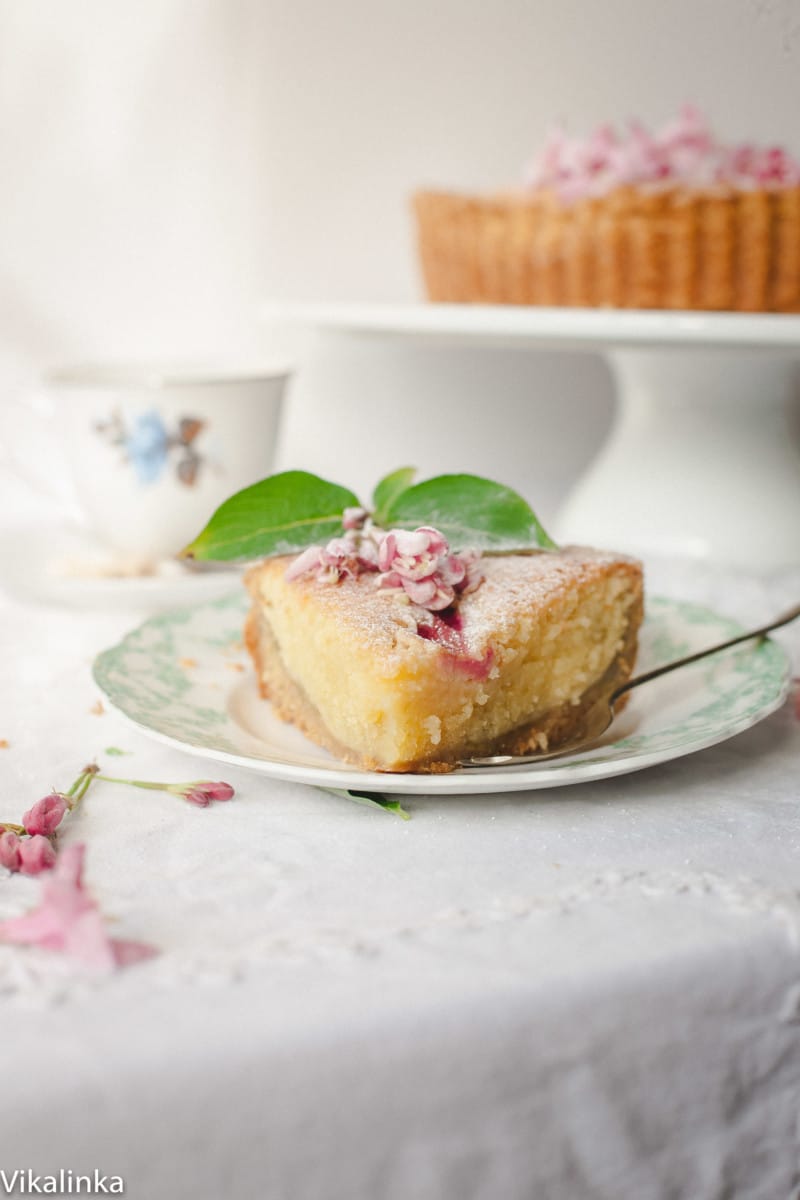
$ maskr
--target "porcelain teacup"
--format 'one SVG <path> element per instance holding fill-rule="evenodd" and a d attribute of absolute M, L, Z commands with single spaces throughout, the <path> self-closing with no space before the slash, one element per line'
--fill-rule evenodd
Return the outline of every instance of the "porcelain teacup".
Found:
<path fill-rule="evenodd" d="M 93 533 L 110 549 L 148 562 L 173 556 L 198 534 L 217 506 L 230 495 L 270 473 L 274 459 L 287 374 L 286 370 L 260 370 L 110 366 L 74 366 L 51 371 L 45 377 L 45 397 L 51 402 L 52 426 L 59 438 L 80 510 Z"/>

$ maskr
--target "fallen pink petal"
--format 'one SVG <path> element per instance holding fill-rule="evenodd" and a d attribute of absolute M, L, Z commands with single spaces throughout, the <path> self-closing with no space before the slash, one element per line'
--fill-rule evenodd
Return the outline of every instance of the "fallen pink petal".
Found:
<path fill-rule="evenodd" d="M 117 939 L 112 939 L 111 944 L 115 967 L 129 966 L 156 956 L 159 952 L 149 944 L 131 940 Z"/>
<path fill-rule="evenodd" d="M 64 848 L 57 857 L 55 867 L 47 874 L 43 883 L 39 906 L 26 914 L 0 923 L 0 938 L 10 942 L 34 945 L 72 957 L 90 967 L 109 970 L 152 956 L 156 951 L 145 944 L 109 938 L 100 909 L 83 886 L 82 877 L 85 847 L 82 843 Z"/>

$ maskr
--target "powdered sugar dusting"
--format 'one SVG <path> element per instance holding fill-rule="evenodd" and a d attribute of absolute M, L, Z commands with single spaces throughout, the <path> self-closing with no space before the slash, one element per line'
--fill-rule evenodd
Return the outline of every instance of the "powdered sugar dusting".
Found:
<path fill-rule="evenodd" d="M 523 611 L 539 609 L 557 596 L 597 577 L 610 564 L 629 561 L 614 553 L 579 547 L 568 547 L 556 552 L 541 551 L 526 555 L 485 556 L 481 561 L 484 577 L 477 589 L 459 598 L 458 608 L 463 656 L 475 661 L 484 659 L 494 643 L 509 638 Z M 419 636 L 418 627 L 430 624 L 430 612 L 411 603 L 405 593 L 375 588 L 375 575 L 365 574 L 344 578 L 332 585 L 309 575 L 290 584 L 300 604 L 310 601 L 328 613 L 332 626 L 343 625 L 365 646 L 377 654 L 393 656 L 398 650 L 428 655 L 443 654 L 458 657 L 451 648 L 440 645 L 436 640 Z M 248 588 L 260 599 L 267 599 L 278 579 L 282 585 L 290 558 L 272 558 L 251 569 L 247 577 Z"/>

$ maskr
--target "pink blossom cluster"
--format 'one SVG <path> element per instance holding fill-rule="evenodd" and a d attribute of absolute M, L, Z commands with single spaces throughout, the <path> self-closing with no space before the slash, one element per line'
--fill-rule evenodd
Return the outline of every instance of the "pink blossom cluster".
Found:
<path fill-rule="evenodd" d="M 0 823 L 0 865 L 13 872 L 34 875 L 53 868 L 56 862 L 56 852 L 51 840 L 66 813 L 77 803 L 79 795 L 52 792 L 39 800 L 24 814 L 21 826 Z M 152 784 L 139 781 L 115 781 L 111 782 L 126 782 L 136 786 L 153 788 L 178 796 L 199 807 L 206 807 L 214 801 L 227 801 L 233 797 L 234 789 L 227 782 L 202 780 L 179 784 Z M 96 776 L 98 771 L 94 768 L 85 771 L 81 777 Z"/>
<path fill-rule="evenodd" d="M 15 831 L 5 830 L 0 836 L 0 864 L 13 872 L 20 872 L 24 874 L 36 875 L 55 866 L 56 853 L 52 843 L 43 835 L 35 835 L 31 837 L 20 837 Z"/>
<path fill-rule="evenodd" d="M 448 542 L 440 532 L 431 527 L 421 527 L 414 531 L 395 530 L 385 533 L 379 548 L 379 587 L 403 589 L 411 602 L 432 612 L 442 611 L 454 603 L 457 595 L 474 591 L 483 578 L 478 553 L 470 550 L 458 555 L 451 553 Z"/>
<path fill-rule="evenodd" d="M 0 864 L 13 872 L 34 875 L 53 868 L 56 861 L 56 852 L 50 840 L 69 808 L 68 798 L 60 793 L 53 792 L 38 801 L 23 815 L 22 828 L 3 825 L 0 834 Z"/>
<path fill-rule="evenodd" d="M 791 186 L 800 184 L 800 162 L 780 147 L 760 148 L 748 143 L 726 145 L 714 137 L 703 115 L 694 106 L 685 105 L 677 117 L 652 134 L 638 121 L 630 122 L 626 136 L 621 137 L 610 124 L 600 125 L 586 139 L 570 138 L 559 128 L 550 132 L 542 150 L 528 172 L 526 183 L 532 189 L 552 189 L 566 202 L 605 194 L 616 187 L 624 185 L 671 183 L 701 186 L 724 184 L 741 187 L 764 186 Z"/>
<path fill-rule="evenodd" d="M 34 875 L 46 872 L 39 907 L 25 915 L 0 923 L 0 939 L 33 944 L 74 956 L 90 966 L 110 968 L 138 961 L 156 952 L 144 943 L 121 941 L 108 936 L 102 914 L 83 886 L 82 875 L 85 846 L 71 845 L 57 853 L 52 840 L 64 816 L 80 802 L 94 779 L 167 792 L 198 806 L 206 807 L 213 802 L 230 800 L 234 795 L 233 786 L 221 781 L 199 780 L 175 784 L 127 779 L 116 779 L 101 775 L 95 763 L 85 768 L 67 793 L 52 792 L 36 802 L 24 815 L 20 825 L 0 824 L 0 865 L 13 872 Z"/>
<path fill-rule="evenodd" d="M 381 531 L 366 520 L 362 527 L 347 524 L 349 512 L 362 510 L 349 510 L 345 515 L 346 535 L 330 540 L 325 547 L 313 546 L 302 552 L 287 569 L 286 578 L 291 581 L 312 574 L 322 583 L 334 583 L 345 577 L 354 578 L 363 573 L 374 573 L 376 586 L 402 591 L 412 603 L 433 612 L 440 611 L 452 605 L 458 596 L 474 590 L 483 579 L 479 554 L 471 549 L 455 555 L 451 551 L 447 539 L 435 528 L 424 526 L 412 531 L 400 530 Z"/>
<path fill-rule="evenodd" d="M 365 571 L 377 570 L 378 546 L 373 537 L 349 529 L 343 536 L 332 539 L 324 546 L 312 546 L 303 551 L 286 570 L 286 579 L 295 580 L 312 573 L 322 582 L 334 583 L 344 577 L 355 577 Z"/>

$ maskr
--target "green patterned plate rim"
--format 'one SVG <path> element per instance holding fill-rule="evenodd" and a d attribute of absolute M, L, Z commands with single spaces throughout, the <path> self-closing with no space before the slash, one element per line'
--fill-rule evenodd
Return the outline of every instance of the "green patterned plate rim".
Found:
<path fill-rule="evenodd" d="M 786 697 L 790 675 L 788 658 L 781 647 L 770 639 L 746 643 L 639 688 L 600 745 L 581 754 L 536 765 L 457 772 L 441 776 L 365 772 L 339 762 L 278 719 L 259 694 L 241 639 L 247 599 L 237 592 L 214 601 L 155 615 L 97 657 L 92 673 L 110 704 L 149 736 L 202 757 L 250 768 L 271 777 L 326 787 L 353 788 L 399 794 L 465 794 L 548 788 L 610 777 L 650 767 L 714 745 L 748 729 L 777 709 Z M 641 633 L 638 672 L 741 633 L 737 623 L 697 604 L 664 597 L 649 597 Z"/>

